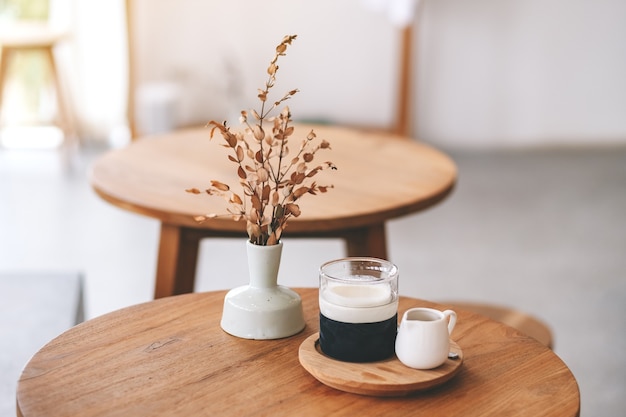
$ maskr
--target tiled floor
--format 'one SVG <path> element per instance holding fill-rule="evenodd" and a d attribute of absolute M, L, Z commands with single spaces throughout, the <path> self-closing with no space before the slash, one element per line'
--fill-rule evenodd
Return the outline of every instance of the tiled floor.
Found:
<path fill-rule="evenodd" d="M 451 152 L 460 169 L 458 188 L 446 202 L 423 213 L 392 221 L 388 226 L 390 257 L 401 269 L 401 294 L 436 300 L 460 299 L 494 302 L 532 312 L 553 326 L 556 353 L 569 365 L 580 384 L 583 416 L 617 416 L 626 413 L 626 270 L 626 147 L 618 148 L 527 151 Z M 64 170 L 55 152 L 0 150 L 0 272 L 51 272 L 80 271 L 84 273 L 87 318 L 152 298 L 158 230 L 157 221 L 120 210 L 100 200 L 89 188 L 87 177 L 89 163 L 102 151 L 89 150 L 76 157 L 73 171 Z M 199 263 L 197 291 L 227 288 L 246 283 L 245 249 L 241 240 L 203 241 Z M 344 255 L 340 241 L 286 240 L 279 282 L 289 286 L 317 286 L 317 266 L 324 261 Z M 7 408 L 13 410 L 13 398 Z"/>

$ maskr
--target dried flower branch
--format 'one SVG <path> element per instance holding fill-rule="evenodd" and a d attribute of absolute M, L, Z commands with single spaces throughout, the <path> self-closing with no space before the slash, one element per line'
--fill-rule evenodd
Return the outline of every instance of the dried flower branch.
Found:
<path fill-rule="evenodd" d="M 207 126 L 211 127 L 211 139 L 216 132 L 221 135 L 225 142 L 224 146 L 232 151 L 227 158 L 235 164 L 243 195 L 232 191 L 230 186 L 214 179 L 205 191 L 209 195 L 221 196 L 229 202 L 228 214 L 237 221 L 245 219 L 247 223 L 247 232 L 252 243 L 258 245 L 273 245 L 278 243 L 289 219 L 300 215 L 299 199 L 307 194 L 325 193 L 333 185 L 325 186 L 319 185 L 311 179 L 323 169 L 337 169 L 332 162 L 326 162 L 316 165 L 311 165 L 315 159 L 318 151 L 330 149 L 330 144 L 325 140 L 318 141 L 315 133 L 312 129 L 301 142 L 295 155 L 291 156 L 289 141 L 295 130 L 293 126 L 289 107 L 285 106 L 277 115 L 273 116 L 275 110 L 284 102 L 297 93 L 297 89 L 291 90 L 279 99 L 270 104 L 268 100 L 270 91 L 275 84 L 279 57 L 286 55 L 287 47 L 296 39 L 296 35 L 286 36 L 277 47 L 275 55 L 267 69 L 268 77 L 264 89 L 259 89 L 258 97 L 261 103 L 259 110 L 242 111 L 239 121 L 245 128 L 243 132 L 233 132 L 225 122 L 210 121 Z M 200 222 L 218 215 L 210 214 L 203 216 L 197 216 L 196 220 Z M 198 188 L 192 188 L 185 191 L 195 194 L 203 193 Z"/>

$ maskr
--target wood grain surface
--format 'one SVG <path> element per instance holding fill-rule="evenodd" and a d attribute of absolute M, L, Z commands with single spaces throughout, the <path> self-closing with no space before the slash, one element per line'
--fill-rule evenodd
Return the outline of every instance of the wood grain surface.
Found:
<path fill-rule="evenodd" d="M 302 366 L 318 380 L 328 386 L 347 392 L 365 395 L 385 397 L 407 395 L 432 388 L 448 381 L 460 370 L 463 358 L 462 350 L 454 341 L 450 341 L 450 351 L 458 355 L 456 359 L 447 359 L 445 363 L 435 369 L 425 370 L 412 369 L 402 364 L 396 356 L 384 360 L 368 363 L 353 363 L 336 360 L 324 354 L 319 345 L 319 333 L 315 333 L 307 338 L 299 347 L 299 359 Z"/>
<path fill-rule="evenodd" d="M 319 331 L 318 289 L 296 289 L 303 298 L 306 327 L 300 334 L 286 339 L 262 341 L 239 339 L 223 332 L 219 325 L 225 292 L 195 293 L 165 298 L 123 309 L 85 322 L 67 331 L 43 347 L 26 366 L 18 383 L 17 396 L 18 417 L 127 416 L 360 416 L 388 415 L 399 416 L 578 416 L 580 407 L 579 389 L 574 377 L 565 364 L 547 347 L 509 327 L 479 315 L 458 310 L 458 322 L 452 336 L 464 352 L 464 361 L 458 375 L 439 387 L 406 397 L 382 398 L 346 393 L 324 385 L 307 372 L 299 363 L 298 350 L 304 339 Z M 444 305 L 402 297 L 398 308 L 401 313 L 410 307 L 425 306 L 443 309 Z"/>
<path fill-rule="evenodd" d="M 320 139 L 327 139 L 331 144 L 331 150 L 318 153 L 318 162 L 331 161 L 339 168 L 335 171 L 325 170 L 314 178 L 318 184 L 335 185 L 328 193 L 303 197 L 299 202 L 303 215 L 291 220 L 285 234 L 350 229 L 383 222 L 389 219 L 424 209 L 444 199 L 453 188 L 456 180 L 456 165 L 447 155 L 427 145 L 407 140 L 389 133 L 364 131 L 333 126 L 296 125 L 295 144 L 313 128 Z M 214 196 L 189 194 L 184 191 L 193 187 L 203 190 L 215 179 L 239 189 L 235 166 L 227 157 L 229 151 L 222 147 L 219 138 L 210 139 L 210 129 L 199 128 L 184 130 L 140 139 L 125 148 L 109 152 L 95 162 L 91 170 L 90 181 L 96 192 L 107 201 L 122 208 L 156 218 L 167 224 L 222 231 L 241 232 L 245 237 L 245 222 L 236 222 L 227 216 L 209 219 L 200 225 L 192 218 L 197 215 L 211 213 L 226 214 L 227 202 Z"/>

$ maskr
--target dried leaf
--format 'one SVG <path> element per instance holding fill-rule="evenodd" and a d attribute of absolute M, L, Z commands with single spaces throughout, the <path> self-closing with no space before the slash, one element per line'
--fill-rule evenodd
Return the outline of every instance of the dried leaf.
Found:
<path fill-rule="evenodd" d="M 254 126 L 253 131 L 254 136 L 256 140 L 261 141 L 265 138 L 265 133 L 261 126 L 257 124 L 257 125 Z"/>
<path fill-rule="evenodd" d="M 251 199 L 252 207 L 260 212 L 262 211 L 262 204 L 257 194 L 253 194 L 251 197 Z"/>
<path fill-rule="evenodd" d="M 294 39 L 295 40 L 297 37 L 297 35 L 285 35 L 281 43 L 289 44 L 290 45 Z"/>
<path fill-rule="evenodd" d="M 293 185 L 297 185 L 302 183 L 306 177 L 303 173 L 298 172 L 294 172 L 291 177 L 291 181 Z"/>
<path fill-rule="evenodd" d="M 222 135 L 226 141 L 229 147 L 233 148 L 236 146 L 237 142 L 237 137 L 228 131 L 224 131 L 223 130 Z"/>
<path fill-rule="evenodd" d="M 269 177 L 269 173 L 268 172 L 264 167 L 262 167 L 257 170 L 258 179 L 259 181 L 264 183 L 268 181 Z"/>
<path fill-rule="evenodd" d="M 248 221 L 247 224 L 247 232 L 250 238 L 250 239 L 253 243 L 258 240 L 261 235 L 261 229 L 259 225 L 255 223 Z"/>
<path fill-rule="evenodd" d="M 300 209 L 298 205 L 293 203 L 292 203 L 285 205 L 285 211 L 286 213 L 294 216 L 295 217 L 297 217 L 301 215 Z"/>
<path fill-rule="evenodd" d="M 308 173 L 306 174 L 307 178 L 310 178 L 314 176 L 322 169 L 321 166 L 319 166 L 313 169 Z"/>
<path fill-rule="evenodd" d="M 269 200 L 271 189 L 269 185 L 265 185 L 263 188 L 262 197 L 261 197 L 263 202 L 264 200 L 265 202 L 269 201 Z"/>
<path fill-rule="evenodd" d="M 284 217 L 285 213 L 285 211 L 284 206 L 281 205 L 277 205 L 274 211 L 274 217 L 278 219 L 282 219 Z"/>
<path fill-rule="evenodd" d="M 296 202 L 306 194 L 316 195 L 325 192 L 334 186 L 319 186 L 310 179 L 323 169 L 337 169 L 332 162 L 326 162 L 309 170 L 309 165 L 315 158 L 316 152 L 321 149 L 330 149 L 329 141 L 323 140 L 316 144 L 316 133 L 311 129 L 303 139 L 290 139 L 296 132 L 292 124 L 292 115 L 288 105 L 279 110 L 279 106 L 297 93 L 297 89 L 290 90 L 277 100 L 273 100 L 271 106 L 267 103 L 270 91 L 276 84 L 276 75 L 279 69 L 278 61 L 286 52 L 296 35 L 285 36 L 276 48 L 276 52 L 267 69 L 268 75 L 264 88 L 258 90 L 258 97 L 261 102 L 260 110 L 241 111 L 239 120 L 243 127 L 242 131 L 232 132 L 226 122 L 209 121 L 206 126 L 211 128 L 210 137 L 219 132 L 224 141 L 220 145 L 234 150 L 227 153 L 228 160 L 236 164 L 238 181 L 244 194 L 233 193 L 230 186 L 219 181 L 211 181 L 211 187 L 206 189 L 207 194 L 220 196 L 230 203 L 226 210 L 234 220 L 245 219 L 247 232 L 251 243 L 259 245 L 272 245 L 279 242 L 288 220 L 301 214 L 300 206 Z M 289 157 L 288 140 L 302 140 L 295 157 Z M 195 216 L 196 221 L 200 222 L 216 215 Z M 184 191 L 194 194 L 201 194 L 200 189 L 190 188 Z M 249 115 L 254 119 L 254 123 L 249 124 Z M 271 209 L 266 214 L 265 209 L 271 205 Z M 270 125 L 272 130 L 265 130 Z"/>
<path fill-rule="evenodd" d="M 249 220 L 254 223 L 259 223 L 259 213 L 258 211 L 253 209 L 252 211 L 251 209 L 249 216 Z"/>
<path fill-rule="evenodd" d="M 294 198 L 294 200 L 299 198 L 303 195 L 307 193 L 309 190 L 309 188 L 304 186 L 297 189 L 293 192 Z"/>
<path fill-rule="evenodd" d="M 242 205 L 243 203 L 242 199 L 240 198 L 238 194 L 233 193 L 230 200 L 231 202 L 231 203 L 235 204 Z"/>
<path fill-rule="evenodd" d="M 267 247 L 268 246 L 275 245 L 278 243 L 278 239 L 275 233 L 271 233 L 268 238 L 266 242 Z"/>
<path fill-rule="evenodd" d="M 211 182 L 211 186 L 220 191 L 227 191 L 231 188 L 228 185 L 218 181 L 212 180 Z"/>

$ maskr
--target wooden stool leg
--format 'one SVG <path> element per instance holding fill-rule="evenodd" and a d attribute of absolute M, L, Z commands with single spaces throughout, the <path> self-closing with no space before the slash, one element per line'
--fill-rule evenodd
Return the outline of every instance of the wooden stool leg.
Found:
<path fill-rule="evenodd" d="M 161 229 L 154 299 L 175 295 L 189 293 L 194 291 L 196 269 L 200 239 L 197 233 L 187 233 L 186 229 L 178 226 L 162 224 Z"/>
<path fill-rule="evenodd" d="M 382 223 L 369 227 L 361 228 L 352 230 L 343 234 L 343 237 L 346 242 L 347 250 L 347 256 L 353 257 L 356 256 L 363 256 L 374 257 L 382 259 L 387 259 L 387 251 L 385 225 Z"/>
<path fill-rule="evenodd" d="M 54 86 L 57 103 L 57 113 L 58 125 L 63 132 L 65 145 L 72 145 L 76 137 L 76 133 L 74 129 L 74 121 L 68 106 L 68 100 L 65 96 L 62 83 L 60 79 L 53 51 L 53 46 L 39 46 L 27 48 L 17 47 L 4 47 L 0 45 L 0 113 L 2 109 L 3 96 L 9 62 L 11 55 L 22 50 L 34 50 L 42 52 L 48 65 Z"/>
<path fill-rule="evenodd" d="M 8 68 L 8 64 L 10 56 L 10 50 L 0 45 L 0 122 L 1 120 L 1 115 L 4 90 Z"/>
<path fill-rule="evenodd" d="M 63 88 L 63 84 L 60 79 L 52 46 L 43 49 L 43 50 L 49 65 L 51 75 L 53 80 L 57 102 L 57 111 L 58 123 L 65 136 L 65 140 L 69 142 L 75 140 L 74 121 L 69 108 L 69 104 Z"/>

